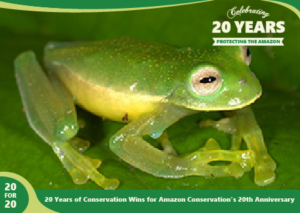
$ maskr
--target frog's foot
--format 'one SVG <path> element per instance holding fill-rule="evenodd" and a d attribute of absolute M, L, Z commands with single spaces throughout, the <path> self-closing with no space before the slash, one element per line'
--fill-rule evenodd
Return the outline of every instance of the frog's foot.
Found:
<path fill-rule="evenodd" d="M 176 156 L 178 155 L 176 151 L 169 140 L 168 137 L 167 133 L 163 132 L 161 136 L 158 139 L 157 137 L 157 141 L 161 144 L 163 148 L 163 152 L 170 155 Z"/>
<path fill-rule="evenodd" d="M 234 119 L 230 117 L 225 117 L 227 118 L 223 118 L 218 121 L 210 120 L 212 119 L 203 120 L 199 123 L 199 127 L 211 127 L 223 132 L 232 134 L 231 145 L 231 150 L 240 150 L 241 148 L 242 138 L 243 137 L 238 134 L 235 134 L 237 130 L 236 126 L 235 121 Z M 245 161 L 240 163 L 245 172 L 250 171 L 253 166 L 253 161 L 251 164 L 248 160 L 248 162 Z"/>
<path fill-rule="evenodd" d="M 241 177 L 244 173 L 244 167 L 241 165 L 247 165 L 252 167 L 254 158 L 254 154 L 251 150 L 241 151 L 235 151 L 221 150 L 219 144 L 215 140 L 211 138 L 207 142 L 204 147 L 201 148 L 195 152 L 184 156 L 184 158 L 188 159 L 193 162 L 191 167 L 194 168 L 196 173 L 199 172 L 195 168 L 199 167 L 202 171 L 201 172 L 203 176 L 223 177 L 226 176 Z M 233 163 L 227 166 L 213 166 L 208 164 L 214 161 L 228 161 Z"/>
<path fill-rule="evenodd" d="M 97 184 L 105 189 L 116 189 L 120 182 L 116 179 L 108 179 L 97 171 L 97 168 L 101 165 L 101 161 L 97 159 L 92 159 L 88 157 L 83 155 L 79 152 L 74 149 L 69 143 L 65 142 L 55 142 L 52 147 L 54 151 L 57 155 L 63 164 L 66 169 L 67 169 L 73 180 L 77 184 L 82 184 L 86 183 L 88 179 L 94 180 Z"/>
<path fill-rule="evenodd" d="M 198 150 L 198 151 L 202 151 L 217 150 L 221 150 L 219 143 L 215 140 L 211 138 L 210 138 L 205 145 L 205 146 L 199 149 Z M 248 158 L 247 156 L 243 161 L 239 162 L 240 166 L 245 170 L 243 171 L 248 171 L 252 168 L 254 163 L 254 162 L 250 160 L 255 158 L 254 157 L 254 156 Z M 236 162 L 232 162 L 232 164 L 237 164 Z M 252 154 L 253 156 L 253 153 Z"/>

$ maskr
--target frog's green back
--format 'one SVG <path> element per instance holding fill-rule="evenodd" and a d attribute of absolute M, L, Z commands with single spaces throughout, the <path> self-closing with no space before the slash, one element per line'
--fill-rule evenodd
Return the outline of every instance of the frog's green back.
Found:
<path fill-rule="evenodd" d="M 175 63 L 170 60 L 176 50 L 175 47 L 154 42 L 148 41 L 144 41 L 125 37 L 122 38 L 93 42 L 78 43 L 74 45 L 62 45 L 58 47 L 54 44 L 50 44 L 46 49 L 46 61 L 48 65 L 58 64 L 62 64 L 70 69 L 77 75 L 93 84 L 112 88 L 117 91 L 121 91 L 129 93 L 133 90 L 137 93 L 151 95 L 166 95 L 169 91 L 168 71 Z M 56 46 L 52 50 L 49 46 Z"/>
<path fill-rule="evenodd" d="M 189 88 L 191 75 L 198 67 L 203 65 L 216 66 L 223 70 L 228 71 L 224 76 L 229 75 L 232 80 L 238 84 L 238 80 L 243 74 L 238 73 L 242 70 L 246 70 L 249 74 L 249 68 L 238 54 L 242 51 L 236 47 L 218 47 L 207 50 L 203 50 L 188 48 L 180 48 L 173 46 L 154 42 L 124 37 L 100 41 L 69 44 L 61 43 L 54 43 L 47 45 L 45 53 L 45 62 L 47 69 L 56 72 L 75 98 L 78 104 L 95 114 L 119 121 L 128 121 L 136 119 L 141 115 L 154 110 L 162 102 L 170 102 L 177 105 L 200 110 L 208 110 L 207 108 L 201 108 L 203 102 L 207 103 L 212 102 L 209 110 L 213 109 L 224 108 L 218 106 L 216 101 L 220 97 L 196 97 L 190 96 L 185 93 Z"/>

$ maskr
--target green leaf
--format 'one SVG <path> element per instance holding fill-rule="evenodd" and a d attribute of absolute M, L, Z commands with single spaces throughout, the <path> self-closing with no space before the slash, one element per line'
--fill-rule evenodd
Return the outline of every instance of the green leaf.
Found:
<path fill-rule="evenodd" d="M 34 50 L 41 62 L 44 45 L 49 41 L 99 40 L 119 36 L 127 36 L 158 41 L 181 46 L 212 46 L 212 37 L 246 37 L 250 35 L 237 34 L 231 19 L 232 29 L 229 34 L 212 35 L 212 22 L 216 20 L 229 20 L 226 15 L 227 11 L 235 6 L 249 5 L 253 8 L 262 8 L 271 14 L 266 20 L 255 14 L 245 14 L 233 20 L 255 21 L 260 20 L 285 21 L 286 32 L 282 34 L 260 34 L 255 37 L 284 37 L 284 47 L 253 47 L 251 68 L 261 81 L 264 89 L 263 96 L 253 104 L 254 113 L 263 132 L 266 145 L 270 154 L 276 162 L 278 167 L 275 172 L 277 176 L 275 182 L 265 187 L 256 186 L 254 182 L 254 174 L 253 170 L 244 174 L 241 178 L 237 179 L 229 177 L 222 178 L 189 177 L 178 179 L 170 179 L 156 178 L 129 165 L 121 160 L 109 150 L 108 143 L 111 136 L 125 125 L 118 123 L 101 119 L 78 108 L 79 119 L 84 120 L 87 126 L 79 131 L 79 136 L 91 141 L 91 148 L 84 153 L 93 158 L 97 158 L 104 161 L 98 170 L 109 178 L 118 178 L 121 183 L 119 189 L 299 189 L 300 173 L 299 161 L 300 139 L 300 110 L 300 74 L 298 70 L 300 66 L 299 37 L 300 31 L 298 18 L 293 12 L 276 4 L 258 1 L 218 1 L 168 8 L 123 12 L 79 14 L 63 14 L 14 11 L 1 9 L 0 32 L 0 98 L 1 102 L 0 107 L 1 116 L 0 121 L 0 171 L 7 171 L 16 173 L 27 179 L 35 189 L 101 189 L 91 181 L 83 185 L 77 185 L 72 182 L 71 178 L 49 146 L 39 138 L 29 126 L 22 110 L 22 105 L 14 76 L 13 62 L 17 55 L 29 49 Z M 222 148 L 229 149 L 231 136 L 211 128 L 199 129 L 197 123 L 203 118 L 219 119 L 223 116 L 221 112 L 202 113 L 184 118 L 166 130 L 177 151 L 181 154 L 190 152 L 202 146 L 211 136 L 219 142 Z"/>

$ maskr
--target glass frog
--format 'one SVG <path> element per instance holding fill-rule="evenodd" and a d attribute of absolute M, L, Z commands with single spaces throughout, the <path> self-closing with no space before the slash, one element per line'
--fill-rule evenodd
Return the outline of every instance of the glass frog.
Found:
<path fill-rule="evenodd" d="M 250 50 L 246 47 L 235 46 L 225 47 L 212 47 L 208 49 L 181 48 L 155 42 L 124 37 L 93 42 L 60 43 L 56 42 L 49 43 L 45 48 L 44 66 L 47 71 L 46 74 L 37 61 L 33 51 L 28 51 L 20 54 L 15 61 L 16 79 L 29 123 L 33 130 L 50 145 L 75 182 L 80 185 L 90 179 L 105 189 L 116 189 L 120 182 L 116 179 L 108 179 L 97 171 L 101 161 L 97 159 L 91 159 L 81 153 L 89 147 L 89 142 L 75 136 L 79 128 L 74 103 L 96 115 L 115 121 L 129 123 L 110 139 L 109 148 L 123 160 L 137 168 L 158 177 L 171 178 L 180 178 L 186 176 L 210 176 L 217 177 L 228 176 L 239 177 L 254 167 L 256 184 L 263 186 L 274 181 L 276 164 L 269 155 L 264 144 L 263 136 L 249 105 L 259 98 L 262 92 L 261 85 L 249 67 L 251 56 Z M 217 142 L 212 138 L 208 140 L 205 146 L 189 154 L 178 155 L 168 139 L 165 129 L 183 117 L 202 111 L 221 111 L 226 111 L 229 116 L 218 121 L 206 120 L 200 122 L 200 127 L 210 126 L 232 134 L 231 150 L 222 150 Z M 155 148 L 143 139 L 143 135 L 149 135 L 162 145 L 163 150 Z M 209 165 L 213 161 L 229 161 L 230 165 L 220 166 Z M 246 142 L 248 150 L 240 150 L 242 139 Z"/>

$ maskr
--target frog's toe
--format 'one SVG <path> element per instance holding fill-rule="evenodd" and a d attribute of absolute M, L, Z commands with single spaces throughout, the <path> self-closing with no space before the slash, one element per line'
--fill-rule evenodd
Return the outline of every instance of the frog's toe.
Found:
<path fill-rule="evenodd" d="M 83 152 L 89 148 L 90 146 L 90 142 L 86 140 L 76 137 L 72 138 L 69 142 L 72 146 L 72 147 L 81 152 Z"/>
<path fill-rule="evenodd" d="M 255 168 L 255 183 L 259 186 L 263 186 L 267 185 L 271 183 L 275 180 L 276 175 L 275 174 L 272 170 L 261 167 L 257 167 L 259 168 Z"/>
<path fill-rule="evenodd" d="M 73 164 L 70 164 L 68 168 L 67 166 L 67 169 L 73 180 L 75 184 L 84 184 L 90 179 L 96 182 L 96 184 L 104 188 L 105 189 L 116 189 L 119 185 L 119 181 L 116 179 L 109 179 L 105 178 L 102 174 L 98 173 L 98 171 L 94 169 L 87 172 L 84 172 L 76 167 L 75 168 Z"/>
<path fill-rule="evenodd" d="M 101 175 L 100 173 L 96 172 L 92 172 L 90 178 L 91 179 L 96 182 L 97 185 L 101 186 L 105 189 L 108 190 L 112 190 L 116 189 L 119 185 L 120 184 L 119 180 L 115 179 L 108 179 Z"/>
<path fill-rule="evenodd" d="M 102 161 L 101 161 L 98 159 L 93 159 L 87 156 L 83 156 L 92 164 L 92 167 L 96 169 L 101 165 Z"/>
<path fill-rule="evenodd" d="M 219 150 L 221 149 L 219 143 L 215 140 L 212 138 L 210 138 L 206 143 L 204 147 L 201 148 L 197 151 L 204 151 L 215 150 Z"/>
<path fill-rule="evenodd" d="M 55 152 L 58 156 L 64 166 L 70 174 L 73 180 L 77 184 L 82 184 L 86 183 L 89 179 L 93 180 L 98 185 L 106 189 L 114 189 L 118 187 L 119 181 L 115 179 L 108 179 L 96 170 L 101 164 L 101 161 L 97 159 L 93 159 L 83 155 L 79 152 L 74 149 L 69 143 L 65 142 L 59 142 L 57 143 L 53 143 L 53 148 Z"/>

